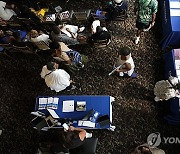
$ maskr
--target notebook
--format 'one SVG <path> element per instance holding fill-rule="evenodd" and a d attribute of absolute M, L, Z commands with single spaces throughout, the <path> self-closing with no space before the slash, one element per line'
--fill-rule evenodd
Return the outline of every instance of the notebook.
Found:
<path fill-rule="evenodd" d="M 105 126 L 110 125 L 110 119 L 108 115 L 104 115 L 100 117 L 97 119 L 97 120 L 100 125 L 100 127 L 104 127 Z"/>

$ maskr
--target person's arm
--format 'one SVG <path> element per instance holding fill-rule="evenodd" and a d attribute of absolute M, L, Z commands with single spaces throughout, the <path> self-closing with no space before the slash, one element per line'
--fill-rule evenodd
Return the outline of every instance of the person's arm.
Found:
<path fill-rule="evenodd" d="M 152 14 L 152 18 L 151 27 L 153 27 L 155 23 L 156 15 L 157 14 Z"/>
<path fill-rule="evenodd" d="M 127 63 L 126 63 L 122 66 L 125 66 L 125 68 L 121 68 L 116 71 L 118 72 L 125 72 L 131 70 L 131 64 Z"/>
<path fill-rule="evenodd" d="M 86 135 L 86 130 L 80 128 L 76 128 L 72 126 L 70 126 L 70 131 L 79 131 L 79 136 L 82 141 L 83 141 Z"/>
<path fill-rule="evenodd" d="M 74 38 L 76 38 L 74 33 L 69 30 L 71 29 L 67 28 L 66 27 L 66 31 L 67 31 L 71 34 L 72 38 L 76 39 Z"/>

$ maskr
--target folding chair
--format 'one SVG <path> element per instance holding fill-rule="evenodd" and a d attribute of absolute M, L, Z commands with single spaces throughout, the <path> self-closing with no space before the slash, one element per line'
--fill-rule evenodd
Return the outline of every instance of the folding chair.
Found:
<path fill-rule="evenodd" d="M 101 48 L 105 47 L 109 45 L 111 41 L 110 39 L 106 39 L 104 40 L 96 40 L 93 44 L 95 48 Z"/>
<path fill-rule="evenodd" d="M 126 20 L 128 16 L 127 17 L 127 12 L 128 11 L 125 10 L 121 11 L 119 15 L 116 17 L 114 21 L 123 21 L 124 23 L 125 31 L 126 29 Z"/>
<path fill-rule="evenodd" d="M 41 40 L 43 41 L 33 42 L 31 42 L 35 44 L 36 47 L 37 45 L 38 50 L 36 51 L 37 53 L 39 49 L 40 50 L 46 51 L 44 50 L 49 50 L 50 48 L 49 49 L 49 44 L 50 40 L 45 41 Z"/>
<path fill-rule="evenodd" d="M 73 14 L 76 20 L 79 21 L 87 21 L 89 18 L 91 11 L 89 8 L 88 10 L 86 10 L 78 12 L 74 12 L 74 14 Z"/>
<path fill-rule="evenodd" d="M 71 11 L 59 12 L 56 14 L 56 17 L 61 21 L 59 22 L 66 23 L 71 22 L 71 21 L 73 17 L 74 12 L 72 9 Z"/>

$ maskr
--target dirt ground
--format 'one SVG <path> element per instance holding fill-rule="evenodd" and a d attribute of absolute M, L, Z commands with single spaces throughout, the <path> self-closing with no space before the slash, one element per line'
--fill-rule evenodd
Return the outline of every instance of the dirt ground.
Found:
<path fill-rule="evenodd" d="M 93 135 L 99 138 L 99 142 L 97 148 L 97 154 L 130 154 L 135 147 L 146 142 L 147 136 L 151 133 L 156 132 L 160 132 L 161 136 L 166 137 L 180 137 L 180 130 L 178 126 L 173 126 L 169 125 L 164 121 L 163 117 L 166 113 L 166 102 L 158 103 L 154 102 L 153 90 L 155 82 L 163 78 L 163 71 L 164 67 L 163 56 L 159 43 L 161 38 L 161 26 L 159 13 L 155 27 L 149 32 L 144 33 L 138 45 L 133 44 L 133 40 L 135 33 L 135 18 L 133 14 L 133 1 L 129 0 L 129 17 L 124 26 L 123 22 L 114 22 L 106 26 L 112 35 L 112 42 L 107 48 L 95 49 L 88 46 L 80 47 L 79 52 L 88 56 L 89 60 L 84 69 L 72 76 L 79 88 L 75 90 L 56 93 L 48 88 L 45 84 L 44 80 L 40 78 L 40 73 L 43 65 L 50 59 L 49 54 L 45 53 L 37 55 L 33 55 L 18 53 L 9 53 L 10 57 L 2 54 L 0 56 L 0 89 L 0 128 L 2 131 L 0 138 L 0 154 L 34 154 L 37 148 L 39 142 L 47 142 L 55 140 L 57 132 L 53 131 L 43 132 L 39 132 L 32 128 L 30 122 L 33 117 L 29 114 L 34 110 L 35 104 L 35 100 L 37 96 L 54 96 L 63 94 L 72 95 L 109 95 L 115 97 L 115 101 L 113 104 L 113 123 L 116 127 L 114 132 L 106 130 L 93 131 Z M 132 50 L 132 54 L 136 66 L 135 70 L 139 75 L 137 79 L 127 78 L 121 78 L 114 75 L 108 76 L 117 57 L 117 49 L 123 46 L 129 46 Z M 70 0 L 65 7 L 72 9 L 90 8 L 94 10 L 97 8 L 100 1 L 83 0 L 77 1 Z M 177 144 L 169 144 L 161 143 L 160 147 L 168 154 L 180 154 L 180 146 Z"/>

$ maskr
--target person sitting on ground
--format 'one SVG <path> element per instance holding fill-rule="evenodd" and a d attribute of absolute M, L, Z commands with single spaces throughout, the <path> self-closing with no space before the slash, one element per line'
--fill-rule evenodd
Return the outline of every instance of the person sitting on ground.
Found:
<path fill-rule="evenodd" d="M 121 76 L 137 77 L 137 74 L 135 73 L 134 72 L 135 65 L 133 59 L 131 55 L 131 49 L 128 47 L 124 47 L 120 49 L 118 55 L 119 53 L 119 56 L 117 60 L 117 61 L 114 66 L 115 68 L 120 67 L 115 71 L 119 73 L 119 76 L 123 77 Z"/>
<path fill-rule="evenodd" d="M 100 21 L 98 20 L 94 20 L 96 21 L 93 21 L 91 28 L 91 33 L 92 33 L 91 37 L 90 37 L 92 42 L 99 40 L 109 40 L 109 44 L 111 40 L 111 36 L 107 30 L 106 27 L 101 27 L 100 25 Z"/>
<path fill-rule="evenodd" d="M 149 145 L 145 143 L 146 144 L 143 144 L 137 147 L 136 148 L 132 154 L 164 154 L 166 153 L 162 150 L 156 147 L 149 146 Z"/>
<path fill-rule="evenodd" d="M 72 38 L 77 38 L 78 37 L 78 33 L 83 32 L 85 28 L 85 27 L 78 28 L 78 26 L 70 25 L 66 24 L 68 25 L 64 24 L 63 25 L 59 25 L 59 27 L 61 31 L 62 32 L 68 36 Z"/>
<path fill-rule="evenodd" d="M 78 41 L 77 38 L 73 38 L 68 36 L 68 35 L 61 31 L 61 29 L 57 26 L 53 26 L 51 34 L 51 38 L 56 41 L 58 42 L 62 42 L 68 45 L 75 45 L 80 43 Z M 74 36 L 72 32 L 69 30 L 68 32 L 73 36 Z"/>
<path fill-rule="evenodd" d="M 109 21 L 115 20 L 117 17 L 118 16 L 119 16 L 121 12 L 126 11 L 126 13 L 128 9 L 128 5 L 127 0 L 113 0 L 109 2 L 107 6 L 107 8 L 101 10 L 97 10 L 96 12 L 96 16 L 100 18 L 99 19 L 103 18 Z"/>
<path fill-rule="evenodd" d="M 60 65 L 54 62 L 48 62 L 47 65 L 43 66 L 42 70 L 40 76 L 41 74 L 41 78 L 45 79 L 46 84 L 51 90 L 55 90 L 57 92 L 61 91 L 65 89 L 71 85 L 72 85 L 73 81 L 70 79 L 70 75 L 64 70 L 60 69 L 58 69 L 59 66 Z M 72 90 L 74 87 L 75 86 L 72 86 Z"/>
<path fill-rule="evenodd" d="M 20 12 L 16 5 L 15 4 L 11 4 L 3 1 L 0 1 L 0 18 L 1 18 L 6 21 L 12 19 L 13 17 L 14 16 L 15 16 Z"/>
<path fill-rule="evenodd" d="M 52 57 L 53 55 L 54 59 L 56 59 L 58 63 L 64 64 L 64 69 L 67 71 L 73 71 L 73 70 L 75 71 L 76 69 L 79 70 L 79 68 L 83 68 L 84 66 L 83 61 L 84 63 L 84 59 L 87 59 L 86 56 L 82 55 L 78 52 L 69 48 L 62 42 L 52 41 L 49 45 L 50 49 L 53 49 L 54 50 L 52 54 Z"/>
<path fill-rule="evenodd" d="M 155 100 L 156 102 L 159 101 L 167 100 L 174 97 L 180 97 L 179 88 L 180 90 L 180 83 L 178 78 L 176 77 L 174 77 L 170 76 L 168 80 L 163 80 L 159 81 L 155 84 L 154 91 L 155 97 L 156 95 Z"/>

